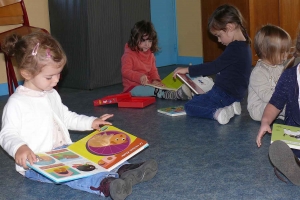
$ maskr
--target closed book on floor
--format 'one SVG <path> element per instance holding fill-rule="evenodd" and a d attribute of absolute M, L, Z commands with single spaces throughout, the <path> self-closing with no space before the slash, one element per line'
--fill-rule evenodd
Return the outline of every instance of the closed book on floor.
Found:
<path fill-rule="evenodd" d="M 175 107 L 171 107 L 161 108 L 157 110 L 158 112 L 166 115 L 173 116 L 179 116 L 186 115 L 186 113 L 184 109 L 184 106 L 173 106 Z"/>

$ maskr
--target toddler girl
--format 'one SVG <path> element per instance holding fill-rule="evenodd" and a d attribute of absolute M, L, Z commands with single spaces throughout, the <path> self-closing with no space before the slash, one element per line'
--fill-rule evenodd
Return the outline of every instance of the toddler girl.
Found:
<path fill-rule="evenodd" d="M 82 115 L 69 111 L 67 107 L 63 104 L 59 95 L 53 87 L 57 85 L 62 70 L 67 60 L 66 56 L 61 46 L 51 35 L 43 33 L 34 33 L 21 37 L 14 35 L 8 36 L 4 42 L 2 48 L 4 52 L 11 56 L 15 56 L 17 64 L 21 74 L 24 79 L 24 85 L 19 86 L 13 95 L 11 95 L 3 110 L 2 123 L 2 128 L 0 134 L 0 144 L 5 151 L 16 160 L 16 169 L 19 173 L 28 178 L 37 181 L 51 183 L 50 180 L 27 167 L 26 160 L 31 164 L 37 161 L 35 153 L 49 151 L 68 145 L 72 143 L 68 129 L 83 131 L 88 130 L 99 129 L 99 125 L 111 125 L 106 120 L 112 117 L 112 114 L 105 114 L 98 118 Z M 156 174 L 157 168 L 157 164 L 154 160 L 150 160 L 143 163 L 137 164 L 125 164 L 111 172 L 103 172 L 84 178 L 64 183 L 70 187 L 99 195 L 110 196 L 114 199 L 124 199 L 132 192 L 132 185 L 144 181 L 149 180 Z"/>
<path fill-rule="evenodd" d="M 295 52 L 293 54 L 294 57 L 290 61 L 287 68 L 284 70 L 279 79 L 274 92 L 271 98 L 264 111 L 261 121 L 261 125 L 256 138 L 256 143 L 259 148 L 262 144 L 261 140 L 264 134 L 267 132 L 271 133 L 271 125 L 278 115 L 283 109 L 286 105 L 284 124 L 286 125 L 300 127 L 299 95 L 300 75 L 300 64 L 291 67 L 293 62 L 295 58 L 300 56 L 300 31 L 297 36 Z M 269 156 L 271 161 L 275 168 L 284 174 L 292 183 L 296 185 L 300 185 L 300 167 L 299 162 L 300 154 L 300 150 L 290 149 L 286 143 L 282 141 L 276 141 L 271 144 L 269 151 Z"/>
<path fill-rule="evenodd" d="M 164 85 L 161 81 L 155 62 L 155 58 L 154 53 L 158 51 L 157 42 L 158 44 L 157 34 L 152 23 L 143 20 L 138 22 L 137 22 L 131 30 L 131 33 L 128 42 L 125 46 L 124 54 L 121 59 L 122 67 L 122 80 L 124 89 L 122 90 L 125 92 L 130 92 L 132 96 L 155 96 L 159 98 L 167 99 L 182 100 L 186 100 L 191 97 L 191 91 L 185 84 L 176 91 L 173 91 L 155 88 L 154 86 L 163 87 Z M 152 84 L 152 87 L 146 84 Z"/>
<path fill-rule="evenodd" d="M 247 90 L 251 68 L 251 59 L 250 39 L 243 24 L 243 18 L 240 12 L 236 7 L 229 5 L 222 5 L 215 10 L 211 16 L 208 23 L 208 28 L 211 34 L 217 37 L 219 42 L 227 46 L 223 53 L 218 58 L 212 62 L 195 65 L 185 68 L 180 67 L 174 70 L 174 77 L 178 74 L 184 74 L 189 73 L 190 77 L 205 76 L 216 74 L 215 83 L 212 89 L 206 93 L 201 95 L 195 95 L 192 100 L 188 101 L 185 105 L 185 110 L 187 115 L 192 116 L 213 119 L 217 120 L 221 124 L 227 124 L 234 114 L 241 115 L 241 107 L 239 102 L 242 100 Z"/>
<path fill-rule="evenodd" d="M 254 48 L 259 59 L 251 74 L 250 79 L 248 90 L 248 103 L 247 108 L 250 115 L 253 120 L 260 121 L 262 117 L 263 112 L 273 93 L 278 80 L 284 68 L 283 62 L 287 59 L 288 52 L 290 48 L 291 43 L 291 39 L 288 33 L 280 27 L 271 25 L 264 26 L 256 33 L 254 41 Z M 280 114 L 280 118 L 284 116 L 284 108 Z"/>

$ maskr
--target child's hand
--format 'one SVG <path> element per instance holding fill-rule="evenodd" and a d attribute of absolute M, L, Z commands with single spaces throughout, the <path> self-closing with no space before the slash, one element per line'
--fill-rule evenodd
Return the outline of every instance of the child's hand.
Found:
<path fill-rule="evenodd" d="M 187 67 L 179 67 L 175 69 L 173 73 L 173 78 L 176 78 L 176 75 L 179 74 L 185 74 L 189 73 L 189 68 Z"/>
<path fill-rule="evenodd" d="M 100 117 L 94 120 L 92 124 L 92 128 L 95 129 L 99 129 L 99 126 L 102 125 L 112 125 L 111 123 L 106 121 L 107 119 L 113 117 L 113 114 L 105 114 Z"/>
<path fill-rule="evenodd" d="M 23 167 L 24 169 L 28 169 L 28 167 L 26 163 L 27 160 L 31 165 L 35 162 L 37 162 L 36 156 L 32 150 L 26 145 L 22 145 L 17 151 L 15 155 L 15 161 L 18 165 Z"/>
<path fill-rule="evenodd" d="M 154 85 L 162 87 L 165 86 L 161 81 L 155 80 L 151 83 Z"/>
<path fill-rule="evenodd" d="M 146 75 L 142 75 L 144 76 L 141 76 L 140 80 L 142 85 L 146 85 L 148 83 L 148 79 Z"/>
<path fill-rule="evenodd" d="M 256 143 L 259 148 L 261 145 L 261 140 L 264 134 L 267 132 L 271 133 L 271 129 L 269 125 L 267 124 L 262 124 L 260 128 L 256 139 Z"/>

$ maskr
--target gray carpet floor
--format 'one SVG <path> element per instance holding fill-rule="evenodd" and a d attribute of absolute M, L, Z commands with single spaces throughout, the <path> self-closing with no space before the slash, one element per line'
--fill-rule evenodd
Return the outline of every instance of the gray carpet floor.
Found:
<path fill-rule="evenodd" d="M 113 125 L 148 141 L 150 146 L 130 160 L 131 164 L 153 158 L 157 160 L 159 167 L 157 175 L 151 180 L 134 186 L 132 194 L 126 199 L 131 200 L 167 200 L 218 199 L 222 200 L 227 199 L 246 200 L 251 199 L 300 199 L 300 188 L 291 184 L 280 181 L 275 175 L 268 157 L 268 149 L 270 145 L 270 135 L 266 135 L 263 139 L 263 146 L 258 149 L 255 143 L 256 136 L 260 123 L 252 120 L 246 109 L 246 98 L 242 103 L 242 114 L 231 119 L 227 125 L 220 125 L 217 121 L 186 116 L 172 117 L 158 113 L 156 109 L 171 106 L 184 105 L 184 101 L 165 100 L 157 99 L 155 103 L 143 109 L 120 108 L 116 105 L 109 105 L 94 107 L 92 101 L 108 95 L 120 93 L 123 85 L 118 84 L 97 89 L 91 91 L 65 88 L 60 88 L 59 92 L 65 105 L 71 110 L 82 114 L 99 116 L 105 113 L 111 113 L 115 115 L 111 121 Z M 48 184 L 36 182 L 24 178 L 14 170 L 14 161 L 0 147 L 0 159 L 1 163 L 0 174 L 0 199 L 22 199 L 26 200 L 55 199 L 102 199 L 99 196 L 72 189 L 63 185 Z M 73 141 L 79 140 L 91 132 L 84 132 L 70 131 L 71 137 Z M 160 73 L 163 78 L 173 70 L 175 66 L 158 68 Z M 0 96 L 0 115 L 9 96 Z"/>

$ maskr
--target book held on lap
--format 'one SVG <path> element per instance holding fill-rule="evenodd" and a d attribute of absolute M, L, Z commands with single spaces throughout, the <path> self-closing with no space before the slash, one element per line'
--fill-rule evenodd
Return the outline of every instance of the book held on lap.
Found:
<path fill-rule="evenodd" d="M 205 92 L 188 76 L 185 74 L 177 74 L 178 77 L 189 87 L 192 91 L 193 92 L 198 95 L 199 94 L 204 94 Z"/>
<path fill-rule="evenodd" d="M 284 142 L 291 148 L 296 149 L 300 149 L 300 127 L 297 127 L 280 124 L 276 124 L 274 123 L 273 125 L 271 137 L 271 143 L 272 143 L 277 140 L 280 140 Z"/>
<path fill-rule="evenodd" d="M 165 86 L 159 86 L 152 84 L 146 84 L 146 85 L 157 88 L 163 90 L 171 90 L 175 91 L 178 89 L 174 88 L 170 88 Z"/>
<path fill-rule="evenodd" d="M 214 82 L 212 78 L 206 76 L 206 77 L 201 76 L 193 78 L 186 74 L 177 74 L 177 77 L 183 81 L 194 93 L 198 95 L 198 94 L 202 94 L 207 92 L 213 88 Z"/>
<path fill-rule="evenodd" d="M 180 88 L 183 83 L 180 79 L 176 77 L 175 79 L 173 76 L 173 72 L 172 72 L 164 78 L 161 82 L 168 88 L 172 88 L 176 90 Z"/>
<path fill-rule="evenodd" d="M 166 115 L 173 116 L 179 116 L 186 115 L 186 113 L 184 109 L 184 106 L 173 106 L 175 107 L 171 107 L 161 108 L 157 110 L 158 112 Z"/>
<path fill-rule="evenodd" d="M 42 174 L 57 183 L 59 183 L 86 177 L 101 172 L 108 172 L 124 162 L 144 149 L 148 146 L 148 142 L 144 140 L 126 132 L 113 126 L 104 126 L 99 130 L 95 131 L 78 141 L 65 148 L 54 150 L 47 152 L 36 153 L 38 162 L 34 163 L 33 165 L 27 164 L 30 168 Z"/>

